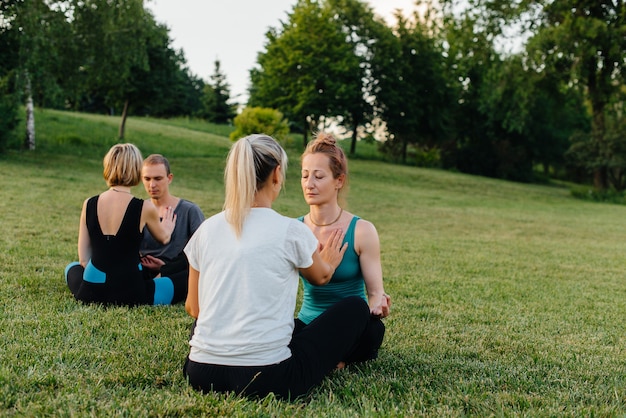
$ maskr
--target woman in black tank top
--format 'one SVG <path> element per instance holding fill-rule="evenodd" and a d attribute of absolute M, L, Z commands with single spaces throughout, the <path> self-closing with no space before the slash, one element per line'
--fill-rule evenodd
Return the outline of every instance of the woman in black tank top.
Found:
<path fill-rule="evenodd" d="M 141 271 L 139 252 L 143 228 L 147 226 L 151 234 L 162 243 L 168 243 L 175 225 L 175 216 L 171 207 L 161 221 L 155 206 L 149 201 L 144 201 L 132 196 L 130 189 L 140 182 L 143 159 L 139 150 L 132 144 L 117 144 L 110 149 L 103 161 L 104 168 L 103 175 L 109 187 L 107 191 L 86 200 L 81 213 L 78 242 L 79 262 L 72 263 L 65 268 L 65 275 L 67 284 L 76 299 L 86 303 L 96 303 L 120 305 L 167 304 L 171 303 L 176 285 L 186 286 L 186 283 L 176 284 L 164 276 L 151 280 L 144 280 Z"/>

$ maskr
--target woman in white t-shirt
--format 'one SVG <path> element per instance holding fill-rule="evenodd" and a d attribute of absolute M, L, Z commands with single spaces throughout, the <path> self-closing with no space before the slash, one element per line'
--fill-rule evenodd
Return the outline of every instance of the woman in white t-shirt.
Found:
<path fill-rule="evenodd" d="M 196 319 L 190 342 L 191 349 L 183 371 L 193 387 L 201 391 L 233 392 L 245 395 L 264 396 L 273 392 L 278 398 L 293 399 L 307 393 L 354 350 L 369 321 L 370 313 L 367 303 L 360 297 L 346 298 L 329 309 L 292 338 L 299 274 L 314 285 L 325 285 L 330 279 L 347 249 L 343 244 L 344 232 L 338 228 L 331 234 L 324 245 L 320 245 L 308 227 L 297 220 L 285 217 L 270 208 L 281 191 L 287 166 L 287 154 L 274 139 L 265 135 L 251 135 L 236 142 L 229 152 L 225 172 L 225 196 L 224 210 L 203 222 L 184 249 L 190 264 L 188 296 L 185 305 L 187 312 Z"/>

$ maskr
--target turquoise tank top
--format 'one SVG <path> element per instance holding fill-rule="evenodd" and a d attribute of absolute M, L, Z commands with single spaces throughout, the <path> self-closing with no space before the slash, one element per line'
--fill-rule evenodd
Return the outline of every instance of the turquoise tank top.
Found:
<path fill-rule="evenodd" d="M 335 271 L 333 276 L 329 282 L 325 285 L 320 286 L 312 285 L 308 281 L 301 277 L 303 285 L 304 296 L 302 306 L 297 317 L 306 324 L 310 323 L 313 320 L 332 305 L 342 299 L 351 296 L 358 296 L 363 298 L 367 303 L 365 284 L 359 261 L 359 257 L 354 248 L 354 236 L 356 223 L 360 218 L 355 216 L 351 221 L 343 241 L 348 243 L 348 247 L 340 264 Z M 304 222 L 304 217 L 299 217 L 298 220 Z"/>

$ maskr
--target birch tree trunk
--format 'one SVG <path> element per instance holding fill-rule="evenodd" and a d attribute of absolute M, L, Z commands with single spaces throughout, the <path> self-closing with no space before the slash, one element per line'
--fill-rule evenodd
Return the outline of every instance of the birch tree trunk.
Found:
<path fill-rule="evenodd" d="M 29 72 L 25 72 L 25 78 L 26 108 L 26 128 L 25 147 L 29 150 L 35 150 L 35 122 L 34 107 L 32 95 L 32 91 L 30 77 L 28 73 Z"/>

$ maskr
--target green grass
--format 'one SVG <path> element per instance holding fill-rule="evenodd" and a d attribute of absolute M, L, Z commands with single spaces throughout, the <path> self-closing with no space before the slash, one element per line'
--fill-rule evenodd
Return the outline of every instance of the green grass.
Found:
<path fill-rule="evenodd" d="M 37 114 L 37 151 L 10 152 L 0 157 L 1 189 L 0 228 L 0 416 L 314 416 L 622 416 L 626 414 L 626 304 L 624 206 L 579 201 L 565 187 L 525 185 L 440 171 L 393 165 L 358 158 L 351 161 L 350 210 L 375 223 L 380 234 L 386 289 L 393 297 L 392 315 L 386 320 L 387 334 L 378 360 L 333 374 L 305 400 L 289 404 L 270 397 L 255 401 L 228 395 L 200 395 L 189 388 L 181 373 L 190 321 L 183 307 L 106 308 L 77 304 L 64 284 L 63 268 L 76 258 L 78 221 L 82 200 L 105 189 L 100 160 L 116 138 L 118 118 L 40 110 Z M 159 152 L 170 158 L 175 176 L 172 192 L 197 202 L 208 216 L 220 210 L 223 198 L 222 173 L 224 159 L 230 144 L 224 133 L 196 121 L 189 126 L 163 121 L 130 118 L 125 139 L 138 145 L 144 154 Z M 307 209 L 300 194 L 297 144 L 288 149 L 291 160 L 287 188 L 274 207 L 288 216 L 302 215 Z M 141 187 L 135 187 L 135 195 L 147 197 Z"/>

